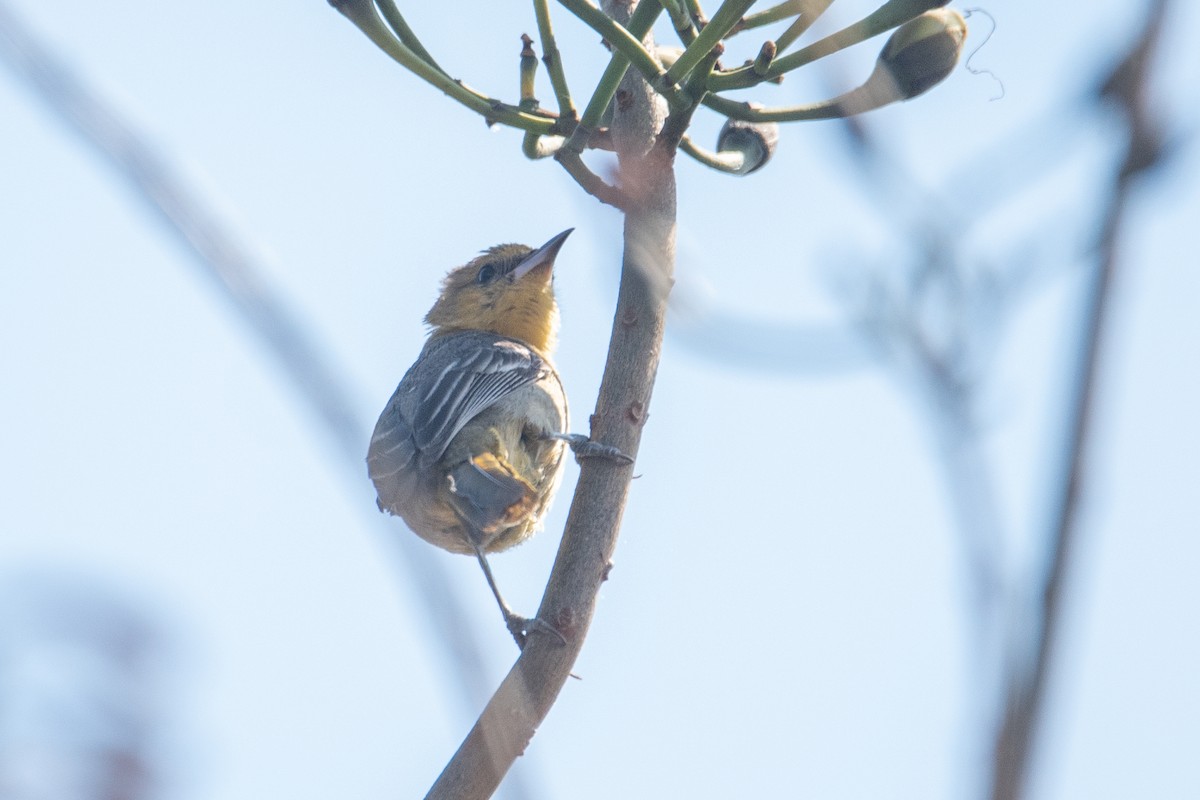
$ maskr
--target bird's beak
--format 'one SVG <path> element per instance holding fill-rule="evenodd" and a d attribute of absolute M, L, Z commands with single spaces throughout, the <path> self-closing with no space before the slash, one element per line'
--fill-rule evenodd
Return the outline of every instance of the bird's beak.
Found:
<path fill-rule="evenodd" d="M 558 253 L 568 236 L 573 232 L 573 228 L 566 230 L 555 236 L 542 246 L 527 256 L 513 269 L 512 273 L 517 280 L 521 279 L 527 274 L 539 268 L 544 267 L 549 271 L 553 264 Z"/>

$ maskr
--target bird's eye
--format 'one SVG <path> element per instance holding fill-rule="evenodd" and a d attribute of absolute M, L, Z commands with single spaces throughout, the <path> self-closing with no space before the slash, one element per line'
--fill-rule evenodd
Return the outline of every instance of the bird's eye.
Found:
<path fill-rule="evenodd" d="M 481 266 L 477 274 L 477 283 L 482 285 L 487 284 L 495 279 L 498 271 L 495 265 L 489 262 Z"/>

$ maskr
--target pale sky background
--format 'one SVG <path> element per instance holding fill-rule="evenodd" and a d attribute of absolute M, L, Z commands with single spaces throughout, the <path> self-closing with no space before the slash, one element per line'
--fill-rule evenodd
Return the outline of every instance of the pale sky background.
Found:
<path fill-rule="evenodd" d="M 683 334 L 699 309 L 783 325 L 815 325 L 844 340 L 846 309 L 831 286 L 862 269 L 900 272 L 911 256 L 900 226 L 929 210 L 873 201 L 829 122 L 785 125 L 775 161 L 747 179 L 715 174 L 680 156 L 679 308 L 669 332 L 617 556 L 576 673 L 516 769 L 540 797 L 972 798 L 982 779 L 988 725 L 965 600 L 962 554 L 925 406 L 893 369 L 859 356 L 823 365 L 801 352 L 779 371 L 715 356 Z M 381 526 L 364 469 L 352 473 L 269 354 L 135 195 L 4 68 L 0 83 L 0 593 L 11 599 L 0 617 L 0 763 L 20 752 L 23 718 L 4 711 L 68 689 L 13 667 L 23 640 L 19 595 L 30 584 L 110 593 L 166 631 L 169 653 L 153 675 L 162 797 L 193 799 L 421 797 L 480 710 L 449 679 L 433 626 L 386 536 L 412 537 L 398 520 Z M 424 340 L 421 322 L 444 272 L 498 241 L 537 243 L 573 226 L 555 277 L 564 318 L 558 361 L 582 431 L 598 389 L 615 294 L 621 220 L 581 191 L 554 162 L 527 162 L 516 131 L 487 131 L 479 119 L 393 64 L 325 2 L 45 3 L 4 3 L 155 144 L 266 267 L 271 282 L 346 376 L 363 422 L 372 423 Z M 1200 472 L 1200 281 L 1193 237 L 1200 214 L 1196 150 L 1189 145 L 1134 198 L 1101 376 L 1098 427 L 1063 647 L 1034 783 L 1034 798 L 1200 798 L 1200 569 L 1195 493 Z M 972 64 L 995 71 L 1006 87 L 960 68 L 931 94 L 867 117 L 897 165 L 969 229 L 958 254 L 1003 269 L 1028 263 L 1041 277 L 1005 332 L 980 401 L 1004 519 L 1007 565 L 1025 571 L 1048 522 L 1062 436 L 1063 400 L 1078 328 L 1080 278 L 1111 167 L 1111 120 L 1079 101 L 1116 49 L 1134 38 L 1140 5 L 1109 1 L 1083 6 L 1018 2 L 990 6 L 999 28 Z M 409 21 L 443 66 L 485 92 L 516 99 L 518 35 L 537 28 L 529 4 L 408 4 Z M 1174 2 L 1154 97 L 1177 133 L 1197 130 L 1200 9 Z M 433 551 L 466 605 L 486 658 L 485 684 L 496 685 L 517 655 L 474 561 Z M 536 609 L 577 475 L 572 464 L 544 534 L 492 563 L 516 609 Z M 866 75 L 883 39 L 755 93 L 775 105 L 818 100 Z M 605 62 L 596 35 L 554 4 L 571 86 L 582 106 Z M 1028 186 L 996 207 L 977 198 L 1007 178 Z M 841 25 L 870 11 L 871 3 L 843 0 L 829 13 Z M 703 111 L 695 135 L 711 145 L 718 123 Z M 735 38 L 735 59 L 757 51 L 760 35 Z M 970 50 L 991 24 L 973 15 Z"/>

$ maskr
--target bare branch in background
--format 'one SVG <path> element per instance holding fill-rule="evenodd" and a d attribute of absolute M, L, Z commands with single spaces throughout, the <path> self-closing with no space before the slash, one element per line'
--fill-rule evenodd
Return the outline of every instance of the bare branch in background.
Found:
<path fill-rule="evenodd" d="M 1032 652 L 1032 659 L 1010 658 L 1002 718 L 995 740 L 991 795 L 994 800 L 1016 800 L 1026 795 L 1030 761 L 1046 702 L 1047 684 L 1061 640 L 1063 598 L 1068 588 L 1079 534 L 1079 514 L 1089 462 L 1097 396 L 1097 377 L 1106 340 L 1113 287 L 1119 267 L 1120 244 L 1130 199 L 1139 176 L 1158 165 L 1162 156 L 1161 130 L 1148 105 L 1150 73 L 1166 11 L 1166 0 L 1152 0 L 1146 13 L 1145 26 L 1130 53 L 1122 60 L 1100 90 L 1099 102 L 1112 105 L 1126 122 L 1126 139 L 1122 161 L 1115 171 L 1108 206 L 1100 223 L 1096 258 L 1085 304 L 1079 357 L 1068 413 L 1068 436 L 1056 511 L 1047 541 L 1049 558 L 1039 589 L 1040 606 L 1033 647 L 1020 643 L 1018 652 Z"/>
<path fill-rule="evenodd" d="M 298 318 L 274 292 L 260 266 L 192 188 L 118 112 L 97 95 L 0 3 L 0 57 L 30 89 L 34 98 L 46 106 L 134 191 L 135 195 L 191 257 L 191 263 L 232 306 L 291 383 L 300 401 L 313 413 L 339 453 L 350 476 L 365 483 L 364 457 L 369 427 L 355 412 L 349 382 L 308 332 L 312 326 Z M 484 682 L 483 658 L 461 601 L 446 576 L 444 563 L 423 543 L 382 516 L 372 516 L 371 525 L 378 537 L 393 547 L 425 607 L 421 616 L 429 621 L 429 639 L 457 679 L 466 707 L 477 708 L 491 690 Z M 522 792 L 519 785 L 513 785 L 514 797 Z"/>

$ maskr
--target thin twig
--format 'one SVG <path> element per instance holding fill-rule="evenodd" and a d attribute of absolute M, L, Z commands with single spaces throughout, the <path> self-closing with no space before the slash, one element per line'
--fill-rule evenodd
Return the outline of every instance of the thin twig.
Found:
<path fill-rule="evenodd" d="M 709 54 L 736 25 L 741 19 L 743 13 L 753 4 L 754 0 L 725 0 L 718 9 L 716 13 L 695 39 L 686 48 L 667 72 L 667 80 L 673 83 L 678 83 L 684 80 L 692 70 L 702 63 Z"/>
<path fill-rule="evenodd" d="M 585 191 L 604 203 L 619 209 L 624 209 L 628 207 L 629 202 L 620 189 L 606 182 L 592 171 L 583 161 L 579 154 L 565 148 L 560 147 L 553 155 L 566 171 Z"/>
<path fill-rule="evenodd" d="M 618 24 L 587 0 L 558 0 L 561 4 L 601 35 L 610 46 L 624 55 L 630 64 L 641 72 L 651 87 L 663 95 L 674 109 L 690 106 L 691 101 L 674 82 L 669 80 L 658 60 L 647 50 L 633 32 Z"/>
<path fill-rule="evenodd" d="M 446 73 L 432 65 L 402 42 L 382 20 L 372 0 L 329 0 L 330 4 L 354 24 L 380 49 L 411 72 L 434 86 L 453 99 L 481 115 L 490 124 L 501 124 L 527 131 L 543 134 L 555 133 L 557 120 L 551 116 L 524 112 L 517 107 L 490 97 L 471 88 L 461 81 L 450 78 Z"/>
<path fill-rule="evenodd" d="M 833 0 L 804 0 L 802 9 L 794 22 L 775 40 L 780 53 L 784 52 L 787 48 L 805 33 L 808 29 L 824 12 L 831 4 Z"/>
<path fill-rule="evenodd" d="M 808 0 L 784 0 L 784 1 L 754 14 L 746 15 L 729 34 L 731 36 L 746 30 L 768 25 L 801 13 Z"/>
<path fill-rule="evenodd" d="M 402 43 L 432 67 L 445 74 L 445 70 L 441 68 L 408 24 L 395 4 L 394 0 L 377 0 L 379 9 L 385 19 Z"/>
<path fill-rule="evenodd" d="M 709 78 L 708 87 L 711 91 L 721 91 L 750 87 L 767 80 L 777 79 L 789 72 L 836 52 L 867 40 L 910 21 L 925 11 L 945 4 L 943 0 L 890 0 L 862 19 L 796 52 L 776 58 L 764 73 L 760 74 L 751 66 L 714 74 Z M 783 52 L 789 42 L 783 41 L 781 36 L 781 41 L 776 42 L 779 52 Z"/>
<path fill-rule="evenodd" d="M 547 70 L 556 98 L 559 110 L 560 126 L 564 126 L 562 132 L 569 133 L 578 119 L 578 114 L 568 87 L 561 55 L 557 46 L 549 11 L 548 0 L 533 0 L 543 54 L 542 60 Z"/>
<path fill-rule="evenodd" d="M 593 134 L 600 126 L 600 121 L 610 106 L 618 88 L 626 73 L 630 64 L 628 57 L 618 50 L 613 52 L 597 86 L 585 108 L 578 126 L 564 145 L 564 149 L 578 154 L 587 146 Z M 639 39 L 647 34 L 662 10 L 662 6 L 656 2 L 647 2 L 639 4 L 624 28 Z"/>

